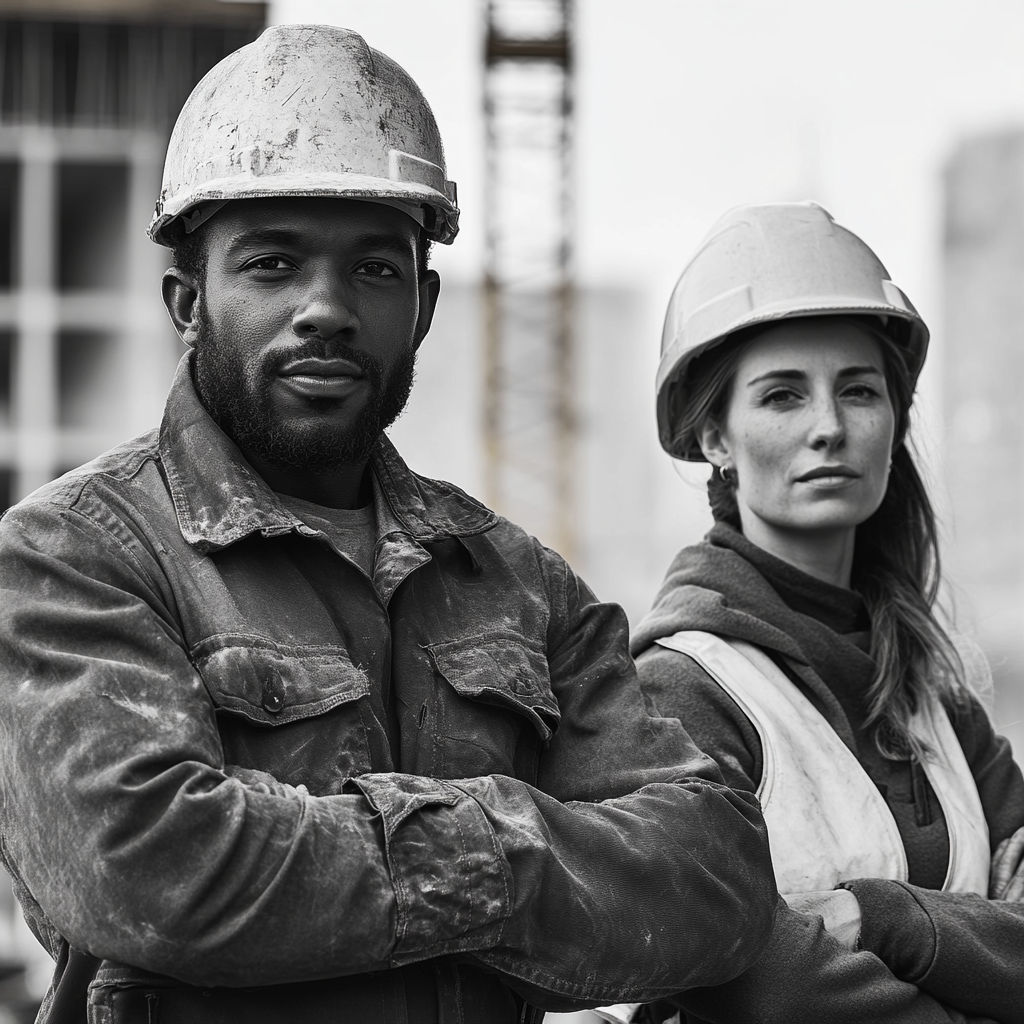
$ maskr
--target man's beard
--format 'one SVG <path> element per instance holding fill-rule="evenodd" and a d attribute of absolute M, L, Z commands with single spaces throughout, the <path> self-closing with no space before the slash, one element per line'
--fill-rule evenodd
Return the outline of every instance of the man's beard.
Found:
<path fill-rule="evenodd" d="M 197 311 L 194 375 L 196 390 L 210 415 L 241 450 L 278 469 L 326 470 L 367 461 L 382 432 L 398 418 L 408 401 L 415 373 L 415 353 L 411 348 L 396 362 L 386 380 L 380 361 L 366 352 L 314 336 L 287 352 L 288 361 L 305 358 L 343 358 L 361 367 L 372 393 L 356 422 L 344 426 L 331 419 L 332 398 L 311 400 L 314 409 L 320 406 L 321 417 L 278 423 L 272 417 L 270 391 L 282 356 L 269 354 L 257 365 L 243 366 L 233 350 L 218 343 L 204 308 Z"/>

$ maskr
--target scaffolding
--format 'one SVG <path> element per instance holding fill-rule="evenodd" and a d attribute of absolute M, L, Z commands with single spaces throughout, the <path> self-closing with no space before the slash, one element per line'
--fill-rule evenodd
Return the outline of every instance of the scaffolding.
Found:
<path fill-rule="evenodd" d="M 574 336 L 572 159 L 573 153 L 572 0 L 488 0 L 485 48 L 484 102 L 486 135 L 486 258 L 484 282 L 485 385 L 484 404 L 485 486 L 488 500 L 496 509 L 571 559 L 575 532 L 574 485 L 576 418 L 574 395 Z"/>

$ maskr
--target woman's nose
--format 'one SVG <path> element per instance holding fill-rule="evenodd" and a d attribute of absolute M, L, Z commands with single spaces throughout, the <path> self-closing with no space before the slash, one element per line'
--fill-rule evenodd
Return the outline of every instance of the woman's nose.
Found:
<path fill-rule="evenodd" d="M 324 274 L 314 279 L 295 312 L 292 321 L 292 329 L 295 334 L 304 337 L 316 335 L 326 339 L 343 332 L 356 330 L 359 326 L 359 320 L 342 283 L 337 276 Z"/>
<path fill-rule="evenodd" d="M 832 449 L 841 446 L 845 439 L 846 429 L 841 410 L 838 403 L 832 398 L 815 403 L 815 411 L 816 415 L 811 434 L 811 447 Z"/>

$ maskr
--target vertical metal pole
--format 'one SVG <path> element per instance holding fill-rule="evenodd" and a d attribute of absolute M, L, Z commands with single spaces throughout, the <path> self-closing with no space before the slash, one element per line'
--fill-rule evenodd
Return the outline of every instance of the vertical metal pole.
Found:
<path fill-rule="evenodd" d="M 17 224 L 17 246 L 20 283 L 18 291 L 17 333 L 14 360 L 13 399 L 18 471 L 14 489 L 20 497 L 52 479 L 56 458 L 57 403 L 56 338 L 58 313 L 54 282 L 54 252 L 56 199 L 55 146 L 51 135 L 43 129 L 24 129 Z"/>
<path fill-rule="evenodd" d="M 486 133 L 486 269 L 483 289 L 485 390 L 484 426 L 487 499 L 498 509 L 568 557 L 574 553 L 576 535 L 574 470 L 576 458 L 574 295 L 572 279 L 572 0 L 488 0 L 484 97 Z"/>

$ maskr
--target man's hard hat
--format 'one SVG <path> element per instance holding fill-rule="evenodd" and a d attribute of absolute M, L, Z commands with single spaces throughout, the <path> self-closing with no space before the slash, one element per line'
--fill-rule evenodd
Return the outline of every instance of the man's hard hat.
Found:
<path fill-rule="evenodd" d="M 269 28 L 256 40 L 222 59 L 196 86 L 179 115 L 169 142 L 161 192 L 148 233 L 155 242 L 173 245 L 175 221 L 190 231 L 229 200 L 286 196 L 331 197 L 372 200 L 401 208 L 419 222 L 431 240 L 450 243 L 459 229 L 455 182 L 447 181 L 442 144 L 435 119 L 418 86 L 401 67 L 350 30 L 322 25 L 282 25 Z"/>
<path fill-rule="evenodd" d="M 661 446 L 675 458 L 690 461 L 705 460 L 693 431 L 678 433 L 679 414 L 688 401 L 688 371 L 695 359 L 743 328 L 790 318 L 836 314 L 877 316 L 883 329 L 903 351 L 912 382 L 916 381 L 925 357 L 930 332 L 906 295 L 889 278 L 888 272 L 869 247 L 856 235 L 834 222 L 830 214 L 813 202 L 742 206 L 729 211 L 711 229 L 683 271 L 670 299 L 662 339 L 662 353 L 657 378 L 657 416 Z"/>

